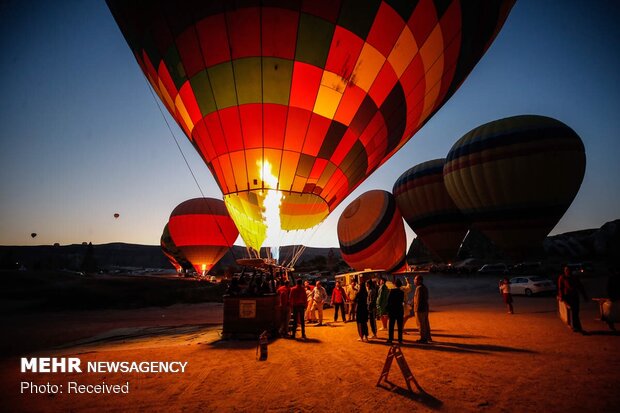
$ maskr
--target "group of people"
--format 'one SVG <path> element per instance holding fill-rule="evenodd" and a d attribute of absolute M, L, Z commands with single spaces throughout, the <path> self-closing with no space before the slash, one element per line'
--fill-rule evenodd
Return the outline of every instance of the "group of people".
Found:
<path fill-rule="evenodd" d="M 557 284 L 557 298 L 568 306 L 571 316 L 573 331 L 583 333 L 579 316 L 580 308 L 580 293 L 586 301 L 587 295 L 583 286 L 578 276 L 574 274 L 568 266 L 564 266 L 562 274 L 558 277 Z M 514 314 L 513 301 L 510 282 L 507 277 L 500 281 L 499 287 L 505 304 L 509 314 Z"/>
<path fill-rule="evenodd" d="M 311 322 L 318 322 L 318 325 L 323 325 L 323 308 L 328 296 L 325 289 L 319 280 L 315 286 L 311 286 L 308 281 L 297 280 L 295 286 L 290 288 L 288 280 L 278 280 L 278 286 L 276 292 L 279 298 L 280 318 L 280 323 L 279 334 L 284 337 L 289 337 L 289 326 L 291 315 L 293 318 L 293 327 L 290 336 L 295 339 L 298 323 L 301 327 L 302 340 L 306 339 L 305 329 L 306 321 Z M 316 315 L 318 312 L 318 320 Z"/>
<path fill-rule="evenodd" d="M 395 288 L 390 289 L 386 283 L 385 278 L 379 278 L 378 285 L 372 280 L 368 280 L 358 285 L 355 279 L 345 288 L 337 281 L 331 296 L 330 304 L 334 307 L 334 323 L 341 316 L 343 322 L 357 322 L 358 341 L 368 341 L 377 337 L 377 318 L 381 321 L 382 327 L 378 330 L 388 330 L 388 345 L 394 342 L 394 330 L 396 326 L 398 343 L 402 345 L 404 324 L 410 317 L 415 317 L 419 326 L 420 336 L 419 343 L 432 342 L 428 317 L 428 289 L 423 283 L 423 278 L 420 274 L 413 280 L 416 287 L 412 303 L 407 303 L 406 298 L 411 288 L 408 279 L 404 288 L 400 279 L 395 281 Z M 277 293 L 280 301 L 280 324 L 279 332 L 281 336 L 295 338 L 298 326 L 300 326 L 302 340 L 306 340 L 305 323 L 314 323 L 318 326 L 323 326 L 323 309 L 328 297 L 325 289 L 319 280 L 313 287 L 309 282 L 298 279 L 295 286 L 290 287 L 288 281 L 282 280 L 278 281 Z M 289 335 L 290 317 L 293 317 L 292 329 Z M 406 306 L 411 309 L 405 314 Z"/>
<path fill-rule="evenodd" d="M 584 300 L 588 300 L 588 296 L 579 276 L 573 272 L 569 266 L 564 266 L 563 271 L 559 276 L 557 280 L 557 298 L 560 302 L 560 305 L 566 305 L 570 315 L 570 325 L 575 332 L 586 334 L 582 327 L 580 319 L 580 295 Z M 616 268 L 608 280 L 607 291 L 609 299 L 601 301 L 611 304 L 620 300 L 620 277 Z M 508 278 L 504 278 L 500 283 L 500 292 L 506 305 L 509 315 L 514 313 L 510 282 Z M 605 312 L 601 309 L 601 316 L 608 324 L 611 330 L 615 330 L 614 319 L 608 316 L 605 320 Z"/>
<path fill-rule="evenodd" d="M 378 287 L 373 280 L 368 280 L 360 285 L 354 300 L 356 304 L 356 319 L 358 329 L 359 341 L 369 341 L 368 323 L 372 332 L 371 338 L 377 338 L 377 317 L 381 322 L 382 326 L 380 330 L 388 330 L 388 344 L 392 344 L 394 340 L 394 327 L 397 326 L 397 340 L 400 345 L 403 341 L 403 332 L 405 323 L 410 317 L 415 317 L 419 327 L 420 335 L 419 343 L 427 343 L 431 341 L 430 326 L 428 318 L 429 305 L 428 300 L 428 289 L 423 283 L 423 277 L 419 275 L 414 278 L 415 290 L 414 297 L 411 303 L 407 303 L 407 297 L 411 289 L 410 282 L 406 279 L 406 285 L 402 286 L 402 282 L 399 278 L 394 282 L 395 288 L 390 289 L 384 277 L 378 279 Z M 352 281 L 349 287 L 356 288 L 356 282 Z M 405 315 L 405 307 L 411 308 Z"/>

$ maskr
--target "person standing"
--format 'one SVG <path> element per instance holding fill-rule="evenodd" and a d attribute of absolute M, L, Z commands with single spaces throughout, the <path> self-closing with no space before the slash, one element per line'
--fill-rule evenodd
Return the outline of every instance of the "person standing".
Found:
<path fill-rule="evenodd" d="M 377 299 L 377 290 L 373 281 L 370 279 L 366 281 L 366 288 L 368 293 L 367 304 L 368 313 L 368 317 L 370 324 L 370 328 L 372 332 L 372 336 L 369 338 L 377 338 L 377 327 L 376 323 L 377 309 L 376 303 Z"/>
<path fill-rule="evenodd" d="M 570 307 L 572 323 L 572 328 L 574 332 L 584 333 L 581 325 L 579 316 L 580 306 L 580 300 L 579 293 L 587 300 L 587 295 L 583 286 L 578 276 L 572 273 L 571 269 L 565 265 L 563 273 L 558 280 L 558 293 L 560 300 L 566 303 Z"/>
<path fill-rule="evenodd" d="M 323 326 L 323 309 L 324 303 L 327 298 L 327 294 L 325 289 L 320 281 L 317 281 L 315 288 L 312 292 L 313 296 L 313 300 L 312 317 L 316 320 L 315 311 L 318 311 L 318 326 Z"/>
<path fill-rule="evenodd" d="M 387 309 L 389 320 L 388 344 L 392 344 L 394 336 L 394 325 L 397 324 L 398 328 L 398 340 L 399 344 L 402 344 L 404 307 L 403 308 L 404 298 L 404 293 L 401 289 L 402 285 L 402 281 L 398 278 L 395 283 L 396 288 L 390 290 L 388 295 L 387 304 Z"/>
<path fill-rule="evenodd" d="M 507 305 L 508 313 L 509 314 L 514 314 L 513 305 L 513 299 L 511 293 L 511 289 L 510 282 L 508 278 L 504 278 L 500 283 L 500 293 L 502 294 L 504 303 Z"/>
<path fill-rule="evenodd" d="M 348 285 L 346 290 L 347 294 L 347 302 L 349 303 L 348 316 L 348 321 L 355 321 L 356 317 L 356 307 L 357 305 L 356 296 L 359 290 L 359 288 L 355 279 L 352 279 L 350 284 Z"/>
<path fill-rule="evenodd" d="M 389 289 L 387 285 L 384 277 L 379 278 L 379 288 L 377 294 L 377 299 L 376 304 L 377 310 L 377 314 L 380 318 L 382 325 L 381 330 L 387 330 L 388 314 L 387 305 L 388 301 Z"/>
<path fill-rule="evenodd" d="M 305 313 L 305 318 L 307 323 L 313 323 L 317 320 L 312 311 L 314 302 L 313 301 L 313 286 L 306 280 L 304 283 L 304 287 L 306 295 L 307 303 Z"/>
<path fill-rule="evenodd" d="M 332 293 L 331 301 L 331 305 L 334 306 L 334 322 L 338 321 L 338 312 L 340 308 L 343 322 L 346 322 L 345 309 L 346 293 L 344 289 L 341 285 L 339 281 L 337 281 L 334 289 Z"/>
<path fill-rule="evenodd" d="M 414 283 L 416 287 L 414 295 L 414 311 L 417 323 L 419 324 L 420 339 L 415 342 L 426 344 L 425 343 L 432 341 L 431 336 L 429 318 L 428 320 L 429 310 L 429 297 L 428 288 L 423 283 L 423 278 L 421 275 L 417 275 L 414 279 Z"/>
<path fill-rule="evenodd" d="M 306 339 L 305 330 L 305 325 L 304 314 L 307 303 L 307 299 L 306 292 L 302 284 L 302 280 L 298 279 L 295 286 L 291 289 L 289 299 L 290 306 L 292 307 L 293 325 L 292 338 L 295 338 L 298 322 L 301 322 L 301 327 L 302 339 Z"/>
<path fill-rule="evenodd" d="M 279 332 L 282 337 L 287 337 L 288 335 L 289 324 L 291 313 L 291 307 L 289 302 L 290 294 L 290 287 L 288 281 L 281 280 L 279 282 L 280 286 L 278 287 L 277 292 L 280 302 L 280 323 L 281 321 Z"/>
<path fill-rule="evenodd" d="M 368 316 L 369 316 L 367 304 L 368 294 L 364 283 L 361 283 L 358 291 L 355 297 L 356 310 L 355 319 L 357 323 L 358 334 L 360 338 L 359 337 L 358 341 L 368 341 Z"/>

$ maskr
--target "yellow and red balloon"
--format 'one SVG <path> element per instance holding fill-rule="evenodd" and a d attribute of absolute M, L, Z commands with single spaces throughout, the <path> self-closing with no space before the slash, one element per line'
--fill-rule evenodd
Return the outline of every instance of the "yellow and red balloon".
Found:
<path fill-rule="evenodd" d="M 459 87 L 498 34 L 515 0 L 455 0 L 441 1 L 341 0 L 243 1 L 143 1 L 106 0 L 146 78 L 212 172 L 222 192 L 229 211 L 247 245 L 258 251 L 267 236 L 266 199 L 270 190 L 281 193 L 278 214 L 282 231 L 309 229 L 322 221 L 354 188 L 402 147 Z"/>

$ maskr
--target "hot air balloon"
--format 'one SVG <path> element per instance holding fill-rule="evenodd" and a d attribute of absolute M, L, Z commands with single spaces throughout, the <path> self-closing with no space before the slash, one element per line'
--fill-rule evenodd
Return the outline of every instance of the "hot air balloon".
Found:
<path fill-rule="evenodd" d="M 426 0 L 408 2 L 347 0 L 325 1 L 305 0 L 269 2 L 106 0 L 146 78 L 212 172 L 222 192 L 229 211 L 247 245 L 257 251 L 270 234 L 309 229 L 322 221 L 347 195 L 410 139 L 458 88 L 493 41 L 515 1 L 457 0 L 438 2 Z"/>
<path fill-rule="evenodd" d="M 239 233 L 234 223 L 230 217 L 223 201 L 211 198 L 196 198 L 182 202 L 171 213 L 168 225 L 170 235 L 174 243 L 193 266 L 198 273 L 208 272 L 230 248 L 236 239 Z"/>
<path fill-rule="evenodd" d="M 474 227 L 482 232 L 507 254 L 519 258 L 541 247 L 544 239 L 557 223 L 571 204 L 579 189 L 584 176 L 586 162 L 584 145 L 578 135 L 569 127 L 560 121 L 542 116 L 524 115 L 502 119 L 482 125 L 470 131 L 455 143 L 448 155 L 444 170 L 444 181 L 447 189 L 454 202 L 472 222 Z"/>
<path fill-rule="evenodd" d="M 469 228 L 469 222 L 460 211 L 446 190 L 443 179 L 443 170 L 445 158 L 428 161 L 412 167 L 401 175 L 395 183 L 392 192 L 396 200 L 397 205 L 405 220 L 428 249 L 435 255 L 446 262 L 453 260 L 456 256 L 460 246 Z"/>
<path fill-rule="evenodd" d="M 119 213 L 114 213 L 114 218 L 117 219 L 121 216 L 120 215 Z"/>
<path fill-rule="evenodd" d="M 160 240 L 160 244 L 162 251 L 167 258 L 177 271 L 179 271 L 183 269 L 188 270 L 192 268 L 193 266 L 183 255 L 181 251 L 174 243 L 171 236 L 168 228 L 168 224 L 166 224 L 163 230 Z"/>
<path fill-rule="evenodd" d="M 31 238 L 35 238 L 37 235 L 37 233 L 34 233 L 34 232 L 30 234 L 31 236 Z"/>
<path fill-rule="evenodd" d="M 366 269 L 384 269 L 390 272 L 400 271 L 406 268 L 406 255 L 407 247 L 406 236 L 402 217 L 396 205 L 395 199 L 389 192 L 381 190 L 371 190 L 356 198 L 343 212 L 338 221 L 337 231 L 342 257 L 351 267 L 359 271 Z"/>

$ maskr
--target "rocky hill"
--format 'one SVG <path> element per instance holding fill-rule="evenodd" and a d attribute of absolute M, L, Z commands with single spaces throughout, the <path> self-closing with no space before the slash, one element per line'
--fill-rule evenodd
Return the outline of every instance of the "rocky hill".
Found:
<path fill-rule="evenodd" d="M 172 268 L 158 245 L 143 245 L 119 243 L 96 245 L 77 244 L 61 246 L 57 245 L 23 246 L 0 246 L 0 269 L 16 269 L 23 266 L 29 269 L 61 269 L 82 270 L 86 268 L 108 269 L 121 267 L 130 268 Z M 609 263 L 616 262 L 620 257 L 620 219 L 605 223 L 601 228 L 576 231 L 548 237 L 544 242 L 540 259 L 561 259 L 569 261 L 584 260 L 604 261 Z M 308 247 L 297 262 L 296 268 L 301 271 L 325 270 L 340 271 L 349 268 L 342 260 L 339 248 L 316 248 Z M 470 231 L 461 248 L 460 258 L 476 257 L 485 260 L 493 260 L 501 258 L 501 253 L 480 232 Z M 234 246 L 222 259 L 214 269 L 218 273 L 234 267 L 236 258 L 246 258 L 248 255 L 244 247 Z M 430 256 L 419 240 L 414 240 L 408 255 L 409 262 L 430 261 Z M 282 247 L 281 258 L 288 260 L 292 254 L 293 247 Z M 265 256 L 266 252 L 262 251 L 260 256 Z"/>

